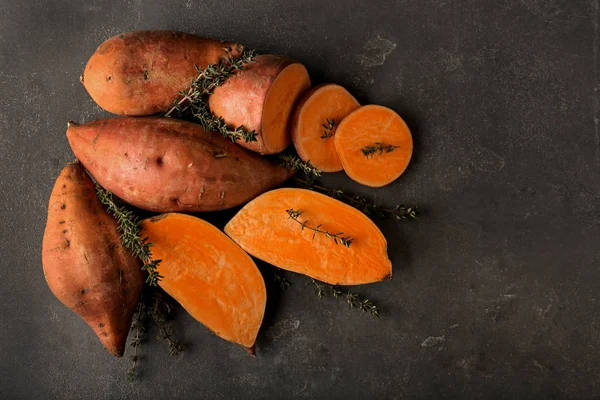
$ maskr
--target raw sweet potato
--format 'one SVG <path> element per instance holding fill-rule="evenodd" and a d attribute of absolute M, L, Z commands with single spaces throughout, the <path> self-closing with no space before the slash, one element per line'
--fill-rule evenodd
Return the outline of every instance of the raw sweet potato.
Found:
<path fill-rule="evenodd" d="M 387 255 L 387 243 L 385 237 L 371 220 L 358 210 L 330 197 L 309 190 L 285 188 L 267 192 L 244 206 L 225 227 L 225 232 L 246 251 L 256 257 L 280 268 L 307 275 L 324 282 L 337 285 L 350 285 L 376 282 L 391 277 L 392 267 Z"/>
<path fill-rule="evenodd" d="M 42 262 L 46 280 L 53 294 L 65 305 L 81 317 L 92 329 L 109 352 L 118 357 L 122 356 L 134 311 L 142 289 L 143 277 L 139 260 L 133 257 L 122 245 L 115 220 L 107 214 L 95 194 L 95 186 L 79 163 L 74 163 L 66 166 L 58 177 L 51 195 L 48 208 L 48 217 L 42 245 Z"/>
<path fill-rule="evenodd" d="M 410 131 L 403 119 L 395 112 L 389 108 L 377 105 L 368 105 L 360 108 L 351 113 L 343 119 L 338 127 L 335 137 L 335 146 L 344 169 L 348 176 L 357 182 L 372 187 L 378 187 L 386 185 L 397 179 L 406 169 L 410 161 L 413 149 L 413 143 Z"/>
<path fill-rule="evenodd" d="M 255 130 L 257 134 L 257 141 L 251 142 L 237 141 L 239 145 L 264 154 L 273 154 L 283 151 L 291 142 L 289 131 L 289 119 L 297 100 L 311 85 L 307 70 L 302 64 L 285 57 L 273 55 L 262 55 L 255 57 L 254 62 L 247 64 L 244 69 L 229 79 L 221 86 L 216 88 L 209 98 L 209 105 L 212 112 L 216 115 L 222 117 L 227 124 L 233 127 L 243 126 L 246 130 Z"/>
<path fill-rule="evenodd" d="M 140 208 L 158 212 L 178 211 L 195 212 L 220 210 L 236 206 L 248 201 L 265 191 L 284 182 L 290 175 L 289 171 L 273 164 L 256 154 L 240 147 L 216 133 L 207 132 L 197 124 L 169 118 L 135 118 L 129 117 L 98 120 L 87 124 L 79 125 L 70 122 L 67 132 L 68 140 L 75 155 L 91 174 L 102 186 L 127 202 Z"/>
<path fill-rule="evenodd" d="M 98 105 L 110 112 L 122 115 L 139 116 L 155 114 L 166 110 L 197 74 L 196 65 L 203 70 L 210 63 L 218 63 L 226 53 L 225 48 L 231 48 L 231 56 L 240 55 L 240 46 L 233 43 L 203 38 L 181 32 L 163 31 L 138 31 L 121 34 L 105 41 L 90 58 L 80 79 L 88 92 Z"/>
<path fill-rule="evenodd" d="M 164 277 L 158 282 L 160 286 L 177 301 L 196 319 L 220 337 L 243 346 L 253 354 L 255 340 L 262 322 L 266 303 L 266 291 L 264 281 L 253 260 L 236 244 L 214 226 L 198 218 L 182 214 L 165 214 L 142 221 L 142 231 L 152 244 L 152 258 L 162 260 L 156 270 Z"/>
<path fill-rule="evenodd" d="M 317 168 L 324 172 L 335 172 L 343 169 L 335 148 L 334 138 L 337 127 L 342 119 L 351 112 L 360 107 L 358 101 L 344 88 L 336 84 L 325 84 L 313 88 L 302 97 L 295 109 L 291 122 L 291 135 L 297 153 L 304 161 L 308 161 Z"/>

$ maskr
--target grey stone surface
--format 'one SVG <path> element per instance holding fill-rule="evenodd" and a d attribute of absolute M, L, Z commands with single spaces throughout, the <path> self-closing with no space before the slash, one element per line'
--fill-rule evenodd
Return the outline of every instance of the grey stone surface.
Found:
<path fill-rule="evenodd" d="M 600 255 L 599 0 L 327 1 L 64 1 L 0 1 L 0 222 L 0 399 L 150 399 L 393 398 L 600 398 L 599 323 Z M 88 121 L 107 115 L 96 106 L 77 80 L 88 58 L 103 40 L 120 32 L 140 29 L 172 29 L 240 41 L 261 51 L 286 54 L 305 62 L 315 81 L 345 84 L 363 103 L 379 103 L 393 108 L 406 118 L 415 133 L 415 158 L 406 174 L 389 187 L 373 190 L 356 185 L 342 174 L 327 175 L 324 182 L 367 194 L 386 205 L 417 201 L 426 211 L 420 222 L 404 226 L 388 221 L 378 223 L 389 239 L 395 279 L 355 289 L 379 302 L 384 317 L 377 322 L 330 299 L 318 300 L 302 276 L 289 276 L 295 285 L 279 295 L 264 268 L 270 288 L 268 314 L 260 334 L 257 359 L 213 335 L 180 310 L 175 328 L 190 348 L 183 356 L 170 358 L 165 347 L 151 339 L 143 348 L 142 377 L 132 385 L 126 383 L 127 359 L 115 360 L 103 349 L 89 328 L 51 295 L 42 275 L 40 253 L 48 196 L 60 168 L 73 157 L 64 135 L 67 120 Z M 213 217 L 222 223 L 229 213 Z"/>

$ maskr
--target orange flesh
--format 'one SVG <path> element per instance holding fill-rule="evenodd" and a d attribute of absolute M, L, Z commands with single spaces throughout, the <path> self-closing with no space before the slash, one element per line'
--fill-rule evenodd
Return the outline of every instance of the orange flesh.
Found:
<path fill-rule="evenodd" d="M 143 236 L 147 236 L 152 244 L 152 259 L 162 260 L 157 269 L 162 278 L 158 284 L 185 308 L 189 314 L 223 339 L 239 344 L 249 349 L 253 347 L 263 318 L 266 301 L 266 291 L 263 278 L 252 259 L 237 245 L 214 226 L 198 218 L 182 214 L 171 213 L 144 220 L 142 224 Z"/>
<path fill-rule="evenodd" d="M 301 95 L 310 88 L 311 84 L 307 70 L 302 64 L 292 64 L 284 69 L 277 77 L 272 84 L 267 94 L 262 115 L 262 132 L 266 153 L 271 154 L 278 153 L 284 150 L 291 142 L 288 129 L 290 116 L 294 106 Z"/>
<path fill-rule="evenodd" d="M 387 243 L 385 237 L 373 222 L 358 210 L 330 197 L 304 189 L 284 188 L 265 193 L 243 207 L 225 227 L 225 232 L 245 250 L 252 255 L 282 269 L 304 274 L 329 284 L 349 285 L 371 283 L 391 277 L 392 269 L 391 263 L 387 256 Z M 321 224 L 320 229 L 334 233 L 343 232 L 343 236 L 350 236 L 354 239 L 349 248 L 337 243 L 322 233 L 315 234 L 309 229 L 302 230 L 300 223 L 288 218 L 287 209 L 302 210 L 303 214 L 297 219 L 301 222 L 308 220 L 307 226 L 315 227 Z"/>
<path fill-rule="evenodd" d="M 299 156 L 305 161 L 309 161 L 316 167 L 325 172 L 334 172 L 343 170 L 342 164 L 337 154 L 335 147 L 334 137 L 323 139 L 325 129 L 323 125 L 327 125 L 327 119 L 334 121 L 334 126 L 330 133 L 334 135 L 340 122 L 347 115 L 361 106 L 358 102 L 345 88 L 335 84 L 328 84 L 320 87 L 310 94 L 306 101 L 302 103 L 294 118 L 292 138 Z"/>
<path fill-rule="evenodd" d="M 379 187 L 389 184 L 399 177 L 406 169 L 410 161 L 413 149 L 413 143 L 410 131 L 403 119 L 391 109 L 377 105 L 368 105 L 360 108 L 348 115 L 339 125 L 335 138 L 335 145 L 344 169 L 348 176 L 357 182 L 372 187 Z M 381 155 L 378 151 L 367 158 L 361 151 L 365 146 L 372 146 L 378 142 L 384 145 L 401 146 L 390 152 L 384 151 Z"/>

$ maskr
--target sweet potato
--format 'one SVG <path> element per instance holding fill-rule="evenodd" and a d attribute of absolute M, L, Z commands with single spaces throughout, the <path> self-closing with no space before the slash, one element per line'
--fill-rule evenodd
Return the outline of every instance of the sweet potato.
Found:
<path fill-rule="evenodd" d="M 163 31 L 138 31 L 118 35 L 105 41 L 90 58 L 80 79 L 88 92 L 97 104 L 106 110 L 115 114 L 135 116 L 149 115 L 165 111 L 177 98 L 180 92 L 187 88 L 197 73 L 195 65 L 204 70 L 209 63 L 217 63 L 227 54 L 224 48 L 231 48 L 231 56 L 240 56 L 240 46 L 233 43 L 203 38 L 181 32 Z"/>
<path fill-rule="evenodd" d="M 291 136 L 297 153 L 304 161 L 308 161 L 317 168 L 324 172 L 337 172 L 343 169 L 335 148 L 334 138 L 337 127 L 342 119 L 351 112 L 360 107 L 358 101 L 344 88 L 335 84 L 325 84 L 316 87 L 307 92 L 301 99 L 295 109 L 291 122 Z"/>
<path fill-rule="evenodd" d="M 156 270 L 164 277 L 158 282 L 160 286 L 189 312 L 191 316 L 203 324 L 221 338 L 241 345 L 253 354 L 255 340 L 262 322 L 266 303 L 266 290 L 264 281 L 253 260 L 236 244 L 214 226 L 198 218 L 182 214 L 165 214 L 142 221 L 142 231 L 152 244 L 152 258 L 162 260 Z"/>
<path fill-rule="evenodd" d="M 274 154 L 282 151 L 292 142 L 289 133 L 289 118 L 298 99 L 311 85 L 307 70 L 303 65 L 285 57 L 273 55 L 261 55 L 254 58 L 254 62 L 247 64 L 244 69 L 229 79 L 221 86 L 215 89 L 213 94 L 209 98 L 209 105 L 212 112 L 216 115 L 222 117 L 227 124 L 233 127 L 243 126 L 246 130 L 255 130 L 257 134 L 257 141 L 251 142 L 238 141 L 239 145 L 263 154 Z"/>
<path fill-rule="evenodd" d="M 403 119 L 395 112 L 389 108 L 377 105 L 367 105 L 356 110 L 344 118 L 339 125 L 335 137 L 335 146 L 345 172 L 352 179 L 361 184 L 373 187 L 381 187 L 394 181 L 405 171 L 410 161 L 413 149 L 413 143 L 410 131 Z"/>
<path fill-rule="evenodd" d="M 66 306 L 81 317 L 92 329 L 109 352 L 118 357 L 122 356 L 134 311 L 142 289 L 143 277 L 139 260 L 133 257 L 122 245 L 115 220 L 107 214 L 95 194 L 95 186 L 78 162 L 66 166 L 57 179 L 49 201 L 47 223 L 43 239 L 42 252 L 43 269 L 47 283 L 54 295 Z"/>
<path fill-rule="evenodd" d="M 374 223 L 361 212 L 337 200 L 310 190 L 287 188 L 267 192 L 244 206 L 225 227 L 225 232 L 246 251 L 256 257 L 280 268 L 307 275 L 321 281 L 336 285 L 350 285 L 376 282 L 391 277 L 392 269 L 391 263 L 387 256 L 387 244 L 386 239 Z"/>
<path fill-rule="evenodd" d="M 140 208 L 158 212 L 180 211 L 197 212 L 220 210 L 236 206 L 248 201 L 265 191 L 284 182 L 290 175 L 289 171 L 273 164 L 258 155 L 240 147 L 216 133 L 207 132 L 197 124 L 169 118 L 134 118 L 130 117 L 98 120 L 81 126 L 70 122 L 67 132 L 68 140 L 75 155 L 91 174 L 102 186 L 127 202 Z"/>

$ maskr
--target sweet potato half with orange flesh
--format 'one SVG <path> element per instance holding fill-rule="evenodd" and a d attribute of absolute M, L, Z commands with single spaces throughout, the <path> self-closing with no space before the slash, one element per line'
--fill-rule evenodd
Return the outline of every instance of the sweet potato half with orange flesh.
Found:
<path fill-rule="evenodd" d="M 233 43 L 198 37 L 187 33 L 168 31 L 137 31 L 118 35 L 109 39 L 99 46 L 95 53 L 90 58 L 80 79 L 88 92 L 97 104 L 106 110 L 115 114 L 135 116 L 149 115 L 165 111 L 178 97 L 180 92 L 187 88 L 197 73 L 195 65 L 202 69 L 206 68 L 209 63 L 218 63 L 227 53 L 225 48 L 231 48 L 231 56 L 239 56 L 241 47 Z"/>
<path fill-rule="evenodd" d="M 42 263 L 46 281 L 52 292 L 62 303 L 82 318 L 93 330 L 101 342 L 111 354 L 120 358 L 123 354 L 132 319 L 143 285 L 143 275 L 140 262 L 123 247 L 115 220 L 105 212 L 103 206 L 97 198 L 94 184 L 78 162 L 66 166 L 58 177 L 49 200 L 48 217 L 42 244 Z"/>
<path fill-rule="evenodd" d="M 311 83 L 307 70 L 302 64 L 285 57 L 273 55 L 258 55 L 252 62 L 245 65 L 244 69 L 229 79 L 221 86 L 216 88 L 208 100 L 211 111 L 216 115 L 223 118 L 226 123 L 235 128 L 241 126 L 250 131 L 254 129 L 257 133 L 257 141 L 247 142 L 240 140 L 238 144 L 251 150 L 264 154 L 272 154 L 281 152 L 292 142 L 289 133 L 289 120 L 296 102 L 303 93 L 310 88 Z"/>
<path fill-rule="evenodd" d="M 156 270 L 164 277 L 158 282 L 161 287 L 187 310 L 189 314 L 220 337 L 234 343 L 240 344 L 252 353 L 257 335 L 262 322 L 266 303 L 266 290 L 264 281 L 253 260 L 240 247 L 214 226 L 198 218 L 182 214 L 170 213 L 144 220 L 141 225 L 143 234 L 152 244 L 152 258 L 162 260 Z"/>
<path fill-rule="evenodd" d="M 202 212 L 219 210 L 237 206 L 282 183 L 291 175 L 290 171 L 275 165 L 257 154 L 240 147 L 216 133 L 205 131 L 200 125 L 170 118 L 137 118 L 129 117 L 99 120 L 81 125 L 70 123 L 67 132 L 68 140 L 75 155 L 96 180 L 105 188 L 132 205 L 144 209 L 157 212 L 182 211 L 187 212 Z"/>
<path fill-rule="evenodd" d="M 342 120 L 336 132 L 335 139 L 335 146 L 345 172 L 352 179 L 366 186 L 379 187 L 389 184 L 398 178 L 406 169 L 411 159 L 413 148 L 413 142 L 411 132 L 402 118 L 395 112 L 389 108 L 377 105 L 368 105 L 360 108 L 351 113 Z"/>
<path fill-rule="evenodd" d="M 392 267 L 387 255 L 387 243 L 385 237 L 373 222 L 361 212 L 337 200 L 310 190 L 287 188 L 267 192 L 244 206 L 225 227 L 225 233 L 250 254 L 279 268 L 307 275 L 321 281 L 336 285 L 350 285 L 372 283 L 391 277 Z"/>
<path fill-rule="evenodd" d="M 291 135 L 297 153 L 304 161 L 308 161 L 323 172 L 334 172 L 343 170 L 342 165 L 335 148 L 334 136 L 340 122 L 346 115 L 360 107 L 358 101 L 344 88 L 336 84 L 325 84 L 314 88 L 304 95 L 296 107 L 291 122 Z"/>

